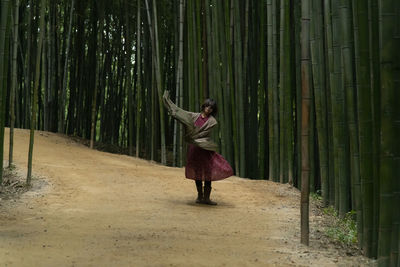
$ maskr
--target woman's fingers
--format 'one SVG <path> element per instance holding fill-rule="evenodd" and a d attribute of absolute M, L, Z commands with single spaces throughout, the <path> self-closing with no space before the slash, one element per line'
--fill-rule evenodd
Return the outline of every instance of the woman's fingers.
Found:
<path fill-rule="evenodd" d="M 169 98 L 169 92 L 170 91 L 166 90 L 164 92 L 164 97 Z"/>

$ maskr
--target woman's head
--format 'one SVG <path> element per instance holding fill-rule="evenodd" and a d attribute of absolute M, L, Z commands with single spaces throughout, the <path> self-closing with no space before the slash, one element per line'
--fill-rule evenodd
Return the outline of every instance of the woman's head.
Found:
<path fill-rule="evenodd" d="M 208 98 L 204 101 L 204 102 L 202 106 L 201 107 L 201 111 L 205 113 L 207 116 L 210 115 L 216 116 L 217 112 L 217 105 L 215 100 Z"/>

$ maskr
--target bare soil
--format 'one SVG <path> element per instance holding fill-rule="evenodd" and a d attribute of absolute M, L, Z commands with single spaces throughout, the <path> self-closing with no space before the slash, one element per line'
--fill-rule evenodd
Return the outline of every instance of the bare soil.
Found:
<path fill-rule="evenodd" d="M 360 255 L 359 251 L 340 247 L 324 237 L 322 228 L 325 222 L 320 213 L 311 211 L 311 235 L 309 247 L 300 244 L 300 228 L 299 213 L 300 194 L 298 190 L 288 185 L 265 181 L 250 180 L 234 177 L 213 183 L 212 199 L 218 202 L 218 207 L 195 204 L 196 195 L 194 182 L 184 178 L 184 169 L 168 167 L 132 157 L 95 151 L 65 136 L 44 132 L 36 132 L 35 139 L 33 168 L 34 176 L 32 189 L 16 198 L 3 197 L 0 201 L 0 266 L 375 266 L 374 262 Z M 17 129 L 15 133 L 14 159 L 17 169 L 14 174 L 24 179 L 27 163 L 29 131 Z M 7 128 L 4 155 L 8 156 L 8 132 Z"/>

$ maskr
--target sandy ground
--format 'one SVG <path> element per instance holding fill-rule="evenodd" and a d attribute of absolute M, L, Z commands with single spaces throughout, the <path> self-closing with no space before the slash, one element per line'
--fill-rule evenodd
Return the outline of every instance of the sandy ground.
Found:
<path fill-rule="evenodd" d="M 184 178 L 184 169 L 167 167 L 131 157 L 101 152 L 92 150 L 63 136 L 45 132 L 36 132 L 35 140 L 33 169 L 35 176 L 32 189 L 16 200 L 0 200 L 0 266 L 370 266 L 371 262 L 361 256 L 349 256 L 312 236 L 318 218 L 311 216 L 311 238 L 309 247 L 299 244 L 299 211 L 300 193 L 292 187 L 267 181 L 256 181 L 234 177 L 213 183 L 212 199 L 218 202 L 219 206 L 209 206 L 194 204 L 196 196 L 194 182 Z M 15 162 L 24 176 L 27 164 L 29 131 L 16 129 L 14 154 Z M 8 130 L 6 128 L 5 157 L 8 158 Z"/>

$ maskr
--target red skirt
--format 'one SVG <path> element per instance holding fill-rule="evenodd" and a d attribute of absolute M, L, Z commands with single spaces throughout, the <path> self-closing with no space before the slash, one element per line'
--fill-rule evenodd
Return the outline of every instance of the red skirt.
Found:
<path fill-rule="evenodd" d="M 213 151 L 206 150 L 192 144 L 189 144 L 187 155 L 187 163 L 185 169 L 185 174 L 186 178 L 195 180 L 210 181 L 215 181 L 224 179 L 229 177 L 233 175 L 233 171 L 230 165 L 223 157 L 223 156 Z"/>

